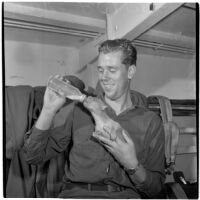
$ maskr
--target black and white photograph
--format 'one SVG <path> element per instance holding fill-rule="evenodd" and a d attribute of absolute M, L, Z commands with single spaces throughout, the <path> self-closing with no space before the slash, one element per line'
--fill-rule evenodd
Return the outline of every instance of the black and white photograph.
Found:
<path fill-rule="evenodd" d="M 195 2 L 124 2 L 60 1 L 6 2 L 2 4 L 2 58 L 3 124 L 2 145 L 3 162 L 2 166 L 3 178 L 2 190 L 4 198 L 49 198 L 72 199 L 199 199 L 199 193 L 198 102 L 199 32 L 199 4 Z"/>

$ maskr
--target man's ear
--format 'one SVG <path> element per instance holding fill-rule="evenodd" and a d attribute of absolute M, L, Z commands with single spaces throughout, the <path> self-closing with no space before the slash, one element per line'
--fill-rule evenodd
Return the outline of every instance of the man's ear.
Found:
<path fill-rule="evenodd" d="M 129 65 L 128 72 L 128 79 L 132 79 L 134 75 L 136 72 L 136 66 L 135 65 L 131 65 L 130 67 Z"/>

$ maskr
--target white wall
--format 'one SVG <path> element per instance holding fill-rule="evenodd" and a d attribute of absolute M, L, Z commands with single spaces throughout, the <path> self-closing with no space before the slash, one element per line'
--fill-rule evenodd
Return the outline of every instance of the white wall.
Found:
<path fill-rule="evenodd" d="M 46 85 L 49 76 L 55 74 L 72 74 L 76 71 L 79 66 L 79 53 L 78 49 L 69 47 L 58 46 L 42 44 L 36 43 L 22 42 L 7 40 L 5 42 L 5 77 L 6 85 L 32 85 L 30 86 Z"/>
<path fill-rule="evenodd" d="M 196 98 L 195 95 L 196 91 L 195 84 L 195 78 L 196 74 L 195 67 L 196 69 L 195 62 L 195 58 L 190 59 L 186 59 L 170 57 L 165 57 L 152 55 L 148 55 L 142 54 L 143 55 L 138 55 L 137 70 L 132 82 L 132 88 L 141 92 L 147 95 L 147 96 L 152 95 L 162 95 L 166 96 L 170 98 L 179 99 L 192 99 Z"/>

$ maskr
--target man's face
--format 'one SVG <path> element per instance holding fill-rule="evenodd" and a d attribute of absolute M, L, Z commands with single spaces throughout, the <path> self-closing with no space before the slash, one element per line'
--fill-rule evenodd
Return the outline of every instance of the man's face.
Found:
<path fill-rule="evenodd" d="M 98 69 L 99 80 L 102 87 L 105 93 L 105 96 L 110 99 L 115 100 L 119 98 L 126 92 L 129 85 L 128 76 L 128 69 L 122 62 L 123 55 L 121 51 L 117 51 L 119 52 L 111 52 L 106 54 L 102 53 L 100 53 L 98 60 L 98 65 L 97 69 Z"/>

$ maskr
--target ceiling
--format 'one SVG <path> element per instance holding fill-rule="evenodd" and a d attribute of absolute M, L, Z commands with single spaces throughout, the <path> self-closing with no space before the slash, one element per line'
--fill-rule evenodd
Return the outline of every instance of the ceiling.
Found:
<path fill-rule="evenodd" d="M 60 45 L 75 47 L 79 47 L 106 33 L 106 13 L 112 13 L 118 10 L 125 3 L 102 3 L 58 2 L 60 3 L 52 2 L 21 2 L 19 3 L 12 3 L 12 9 L 4 9 L 5 39 L 10 40 L 14 40 L 34 42 L 49 44 Z M 175 46 L 179 48 L 185 48 L 194 51 L 196 44 L 195 40 L 196 36 L 196 9 L 194 3 L 188 3 L 183 5 L 174 12 L 169 15 L 135 39 L 145 42 L 145 45 L 135 43 L 136 47 L 138 45 L 139 52 L 144 53 L 156 54 L 159 53 L 163 54 L 164 51 L 168 55 L 172 54 L 176 56 L 177 53 L 168 52 L 164 50 L 157 51 L 157 47 L 153 48 L 148 46 L 148 42 L 158 44 L 161 46 L 164 44 L 170 46 Z M 37 11 L 38 15 L 32 15 L 33 8 Z M 43 25 L 48 26 L 48 31 L 43 30 Z M 66 21 L 65 19 L 70 16 L 71 16 L 72 21 Z M 52 26 L 56 27 L 57 31 L 52 31 Z M 22 26 L 17 24 L 18 22 L 26 24 Z M 37 24 L 37 29 L 31 27 L 35 24 Z M 15 13 L 15 6 L 18 10 L 20 11 Z M 27 25 L 26 22 L 31 23 L 31 25 Z M 77 18 L 77 16 L 81 16 L 81 18 Z M 43 14 L 40 13 L 42 9 Z M 23 13 L 21 11 L 23 7 Z M 55 12 L 58 15 L 54 15 Z"/>
<path fill-rule="evenodd" d="M 185 4 L 172 13 L 145 32 L 136 39 L 144 41 L 150 41 L 151 43 L 155 43 L 162 46 L 163 44 L 167 46 L 174 47 L 191 51 L 192 52 L 194 53 L 189 54 L 185 54 L 176 52 L 168 51 L 156 51 L 156 48 L 143 48 L 140 46 L 137 48 L 143 53 L 156 54 L 168 56 L 183 57 L 193 57 L 196 47 L 196 9 L 195 4 L 190 3 L 187 4 Z"/>
<path fill-rule="evenodd" d="M 106 13 L 111 13 L 113 12 L 121 6 L 124 4 L 120 3 L 87 3 L 81 2 L 83 3 L 77 2 L 58 2 L 60 3 L 54 2 L 32 2 L 28 3 L 22 2 L 17 4 L 38 8 L 41 8 L 45 10 L 52 10 L 60 12 L 70 13 L 71 14 L 94 18 L 106 20 Z"/>
<path fill-rule="evenodd" d="M 195 14 L 194 10 L 190 9 L 187 7 L 182 6 L 182 7 L 177 10 L 166 18 L 153 27 L 153 29 L 176 34 L 179 34 L 191 37 L 195 37 Z"/>

